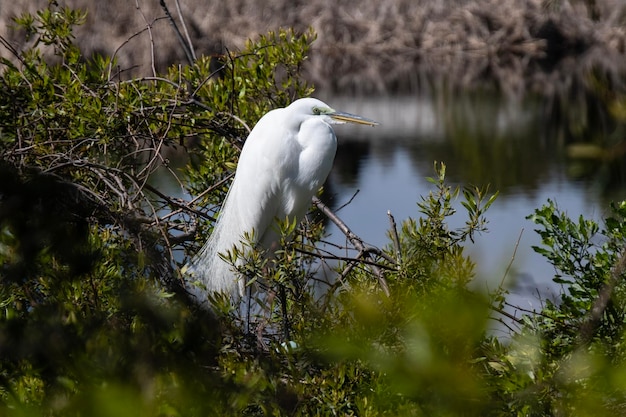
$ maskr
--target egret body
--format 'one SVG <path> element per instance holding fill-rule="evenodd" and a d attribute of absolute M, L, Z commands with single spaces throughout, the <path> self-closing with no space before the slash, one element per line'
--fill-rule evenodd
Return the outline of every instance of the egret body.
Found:
<path fill-rule="evenodd" d="M 335 111 L 322 101 L 312 98 L 304 98 L 295 101 L 289 106 L 270 111 L 261 118 L 250 133 L 241 152 L 235 175 L 211 235 L 203 247 L 185 268 L 187 282 L 197 282 L 202 285 L 188 285 L 191 292 L 201 301 L 206 300 L 206 290 L 228 293 L 234 297 L 243 296 L 245 283 L 243 278 L 238 276 L 231 265 L 219 256 L 240 245 L 246 233 L 251 234 L 255 243 L 264 248 L 271 248 L 278 238 L 273 222 L 277 219 L 283 220 L 287 217 L 300 221 L 304 216 L 311 203 L 311 199 L 323 184 L 331 170 L 338 142 L 331 124 L 350 123 L 373 125 L 378 123 L 359 116 Z"/>

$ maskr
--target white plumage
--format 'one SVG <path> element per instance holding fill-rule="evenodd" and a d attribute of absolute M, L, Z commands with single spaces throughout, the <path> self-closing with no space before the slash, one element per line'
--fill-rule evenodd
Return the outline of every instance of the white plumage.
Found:
<path fill-rule="evenodd" d="M 275 219 L 283 220 L 287 217 L 299 221 L 304 217 L 314 195 L 323 184 L 331 170 L 337 147 L 337 140 L 331 124 L 350 122 L 376 126 L 374 121 L 346 113 L 337 112 L 321 101 L 313 98 L 298 99 L 287 107 L 273 110 L 262 117 L 248 136 L 241 153 L 234 179 L 225 200 L 212 233 L 203 247 L 184 269 L 189 289 L 200 301 L 206 300 L 206 291 L 216 291 L 230 294 L 234 297 L 243 296 L 245 282 L 219 254 L 231 251 L 236 244 L 240 246 L 245 233 L 253 233 L 255 242 L 265 248 L 270 248 L 277 241 L 277 234 L 272 224 Z M 192 285 L 195 281 L 202 285 Z"/>

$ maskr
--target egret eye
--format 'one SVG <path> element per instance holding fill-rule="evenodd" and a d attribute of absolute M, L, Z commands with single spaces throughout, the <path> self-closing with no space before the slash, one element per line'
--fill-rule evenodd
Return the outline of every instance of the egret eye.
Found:
<path fill-rule="evenodd" d="M 320 115 L 324 113 L 322 108 L 316 106 L 315 108 L 314 106 L 312 110 L 314 115 Z"/>

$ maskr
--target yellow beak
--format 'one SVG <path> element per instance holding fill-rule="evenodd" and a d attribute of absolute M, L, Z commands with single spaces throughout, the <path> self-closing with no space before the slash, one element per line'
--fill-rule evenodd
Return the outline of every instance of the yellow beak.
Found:
<path fill-rule="evenodd" d="M 370 119 L 365 118 L 361 116 L 355 115 L 348 113 L 336 111 L 327 115 L 331 117 L 331 118 L 339 122 L 361 124 L 370 126 L 374 126 L 379 125 L 379 123 Z"/>

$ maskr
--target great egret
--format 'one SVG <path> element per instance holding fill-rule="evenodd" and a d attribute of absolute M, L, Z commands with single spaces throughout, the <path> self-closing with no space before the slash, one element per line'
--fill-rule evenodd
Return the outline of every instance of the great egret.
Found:
<path fill-rule="evenodd" d="M 244 295 L 244 281 L 219 254 L 228 252 L 240 243 L 246 233 L 251 234 L 257 244 L 270 249 L 278 237 L 272 222 L 276 219 L 295 218 L 298 222 L 304 217 L 314 195 L 323 184 L 331 170 L 337 147 L 337 139 L 331 124 L 355 123 L 373 126 L 379 123 L 356 115 L 335 111 L 322 101 L 312 98 L 304 98 L 295 101 L 287 107 L 273 110 L 263 116 L 250 133 L 241 152 L 235 176 L 211 235 L 203 247 L 184 269 L 190 291 L 201 301 L 206 300 L 206 291 L 222 292 L 235 297 Z"/>

